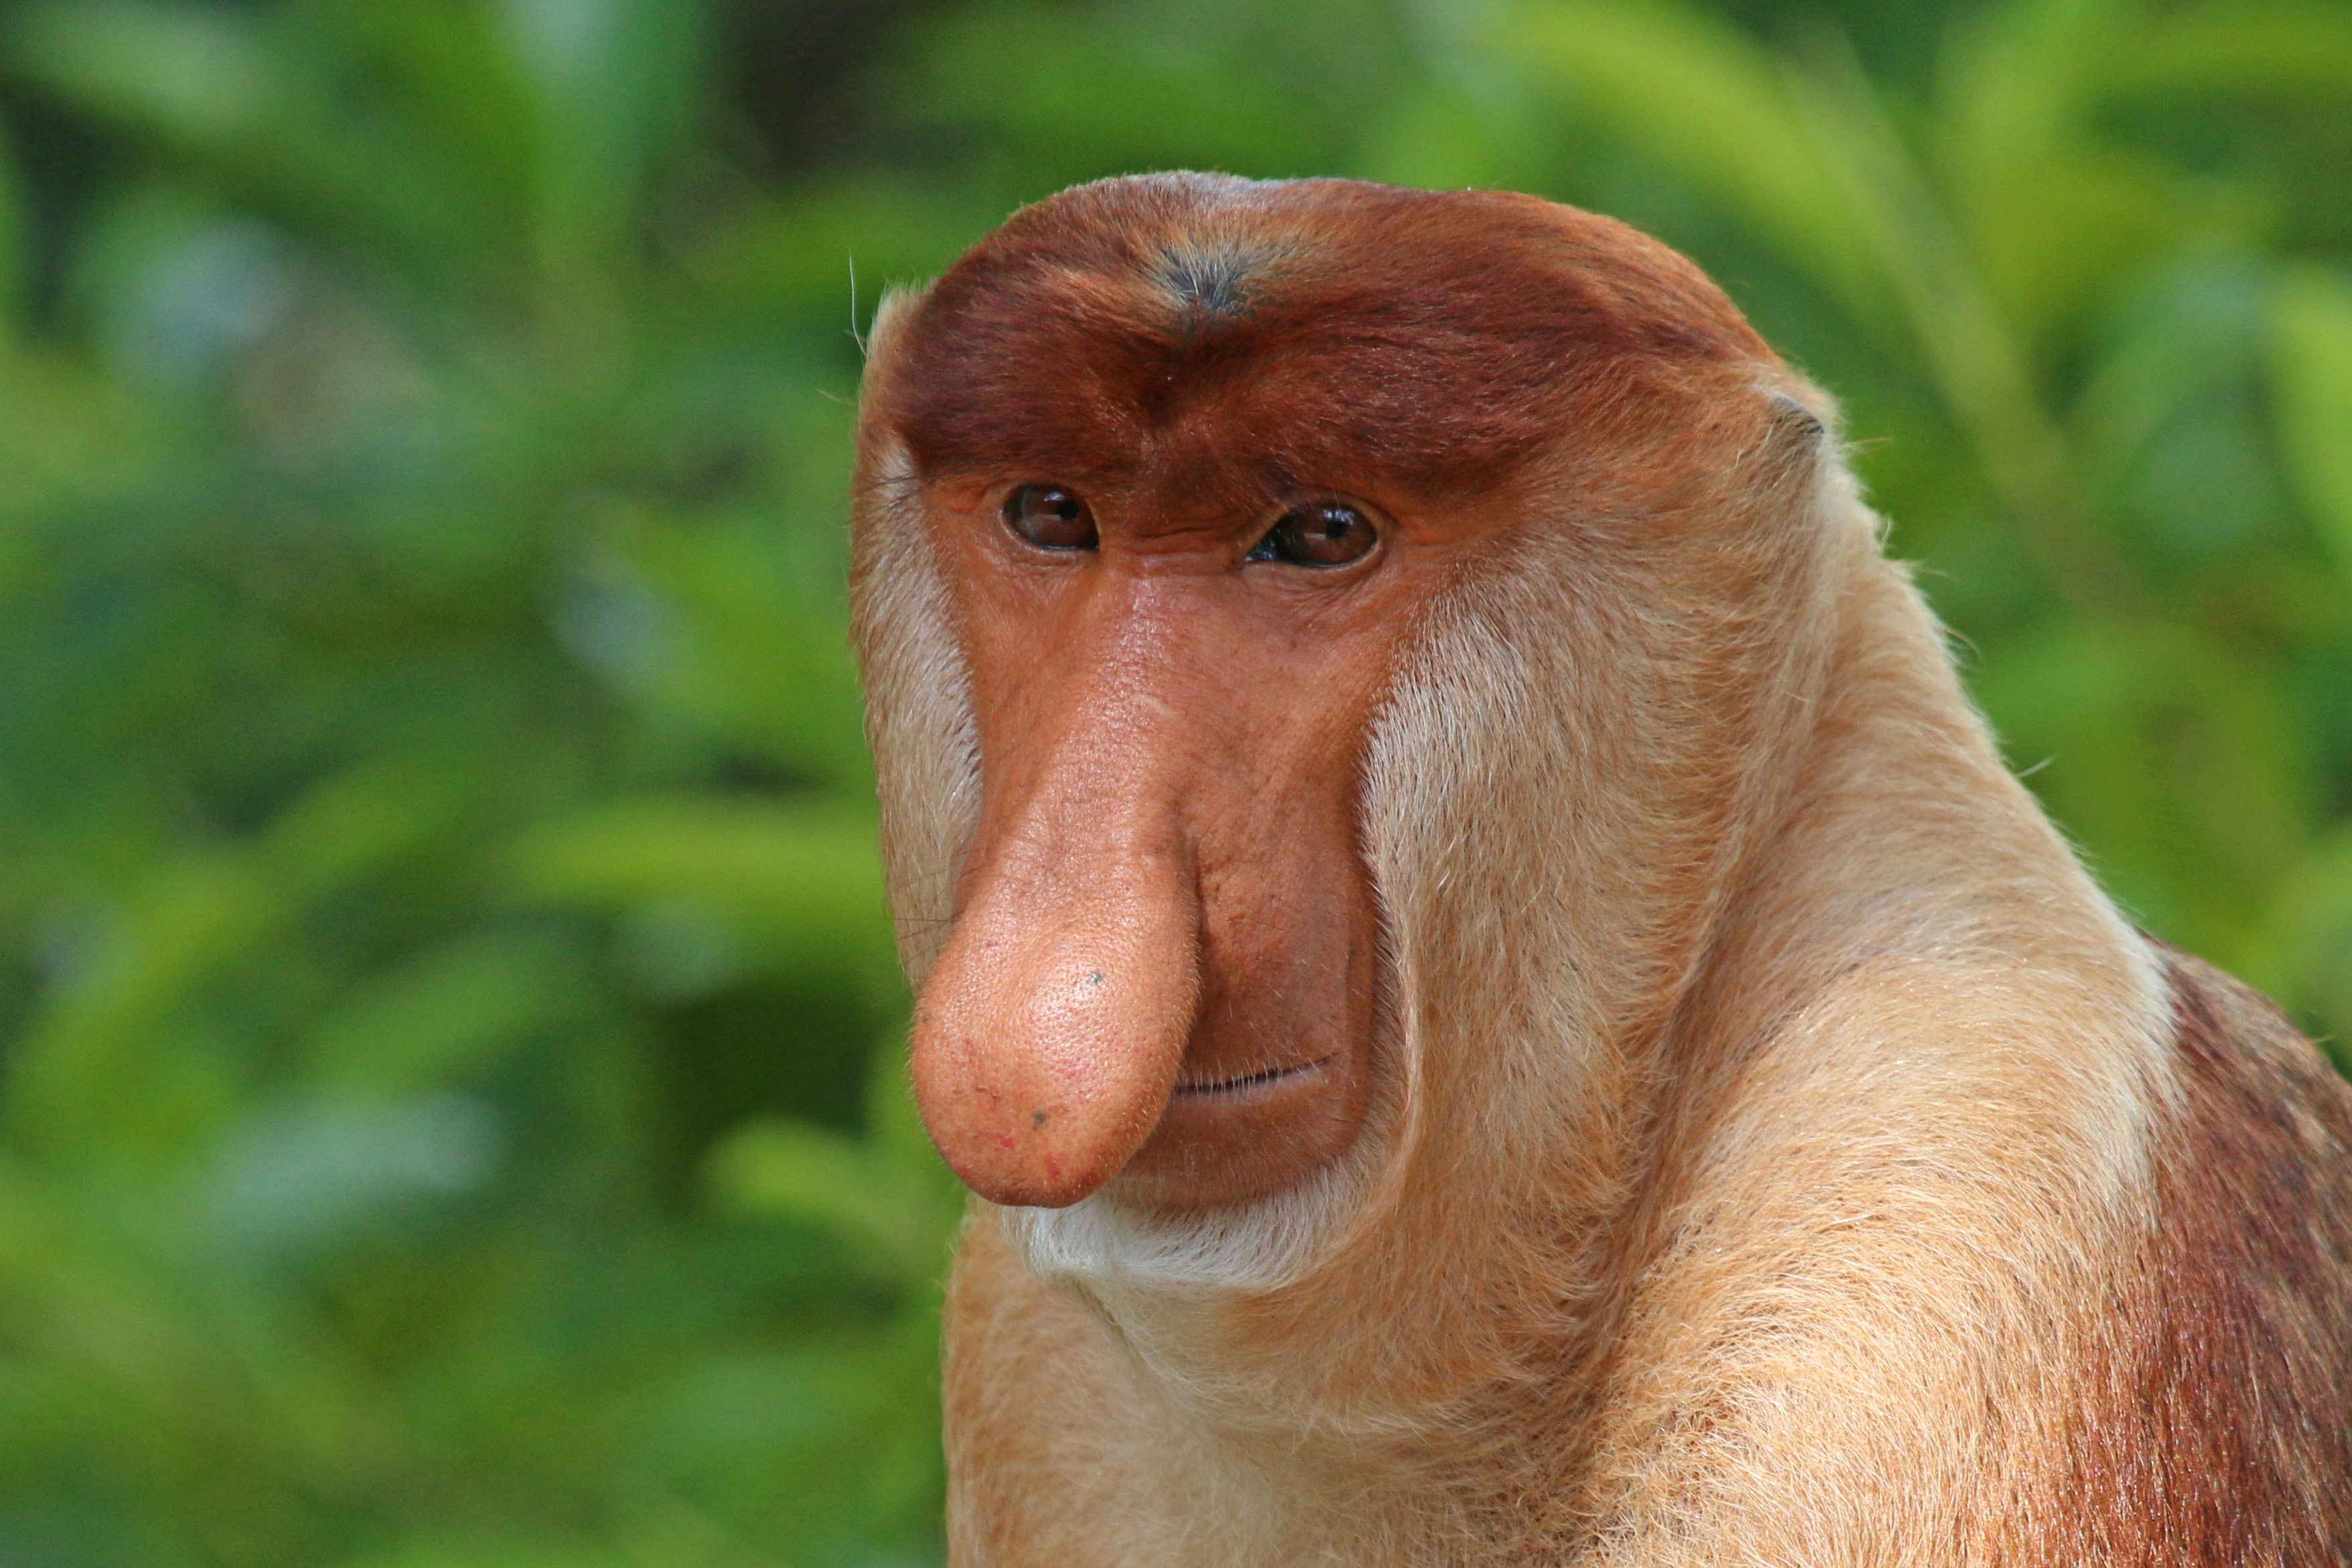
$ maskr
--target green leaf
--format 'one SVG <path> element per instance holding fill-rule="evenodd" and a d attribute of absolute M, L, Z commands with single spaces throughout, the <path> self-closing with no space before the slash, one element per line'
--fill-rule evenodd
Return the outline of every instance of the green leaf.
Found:
<path fill-rule="evenodd" d="M 2299 498 L 2348 587 L 2352 587 L 2352 277 L 2340 270 L 2305 267 L 2284 273 L 2274 291 L 2272 313 L 2271 355 L 2279 443 Z"/>
<path fill-rule="evenodd" d="M 241 14 L 223 8 L 131 0 L 82 0 L 74 4 L 38 5 L 20 14 L 13 39 L 18 58 L 47 84 L 106 114 L 194 142 L 219 143 L 247 137 L 264 122 L 273 98 L 270 61 L 251 23 Z"/>
<path fill-rule="evenodd" d="M 1848 307 L 1870 318 L 1883 314 L 1887 304 L 1868 232 L 1790 93 L 1782 66 L 1739 30 L 1696 11 L 1668 5 L 1557 0 L 1518 6 L 1499 25 L 1490 46 L 1501 59 L 1562 92 L 1572 108 L 1612 130 L 1713 199 L 1724 203 L 1827 285 Z"/>
<path fill-rule="evenodd" d="M 527 1538 L 407 1545 L 386 1552 L 375 1552 L 348 1560 L 341 1568 L 645 1568 L 643 1558 L 603 1542 Z"/>
<path fill-rule="evenodd" d="M 397 1098 L 444 1086 L 476 1070 L 499 1054 L 561 1017 L 572 989 L 573 966 L 562 948 L 540 932 L 494 930 L 453 940 L 376 977 L 330 1013 L 310 1039 L 310 1080 L 322 1094 Z"/>
<path fill-rule="evenodd" d="M 1940 61 L 1931 132 L 1936 162 L 1955 220 L 1993 292 L 2025 341 L 2035 344 L 2109 300 L 2120 274 L 2159 258 L 2186 229 L 2206 226 L 2215 216 L 2216 193 L 2098 133 L 2112 72 L 2140 50 L 2150 20 L 2137 0 L 2011 0 L 1959 20 Z"/>
<path fill-rule="evenodd" d="M 908 1279 L 927 1279 L 942 1267 L 955 1210 L 942 1204 L 927 1173 L 900 1167 L 874 1144 L 824 1129 L 766 1120 L 742 1128 L 719 1144 L 711 1155 L 707 1180 L 715 1203 L 733 1212 L 790 1218 L 832 1231 Z"/>
<path fill-rule="evenodd" d="M 191 853 L 160 866 L 120 908 L 108 913 L 57 981 L 46 1004 L 20 1039 L 8 1079 L 7 1124 L 18 1136 L 56 1155 L 119 1152 L 144 1129 L 144 1119 L 128 1112 L 144 1092 L 159 1088 L 149 1056 L 173 1044 L 168 1026 L 209 982 L 282 930 L 291 909 L 282 891 L 246 859 L 212 853 Z"/>
<path fill-rule="evenodd" d="M 6 375 L 6 360 L 13 355 L 16 329 L 23 304 L 22 290 L 25 283 L 26 247 L 25 216 L 16 160 L 7 137 L 0 136 L 0 375 Z"/>
<path fill-rule="evenodd" d="M 468 1097 L 443 1094 L 375 1104 L 318 1102 L 276 1108 L 252 1119 L 229 1143 L 199 1199 L 199 1207 L 216 1238 L 235 1254 L 276 1257 L 329 1244 L 401 1209 L 471 1192 L 490 1176 L 501 1153 L 497 1123 L 481 1103 Z"/>
<path fill-rule="evenodd" d="M 2175 108 L 2185 99 L 2240 95 L 2267 103 L 2296 98 L 2322 110 L 2338 111 L 2352 96 L 2352 16 L 2340 5 L 2257 5 L 2243 0 L 2222 1 L 2138 16 L 2141 34 L 2134 48 L 2107 62 L 2111 94 Z"/>
<path fill-rule="evenodd" d="M 1322 173 L 1330 148 L 1296 81 L 1252 58 L 1212 58 L 1175 38 L 1156 37 L 1139 17 L 1125 26 L 1032 4 L 945 13 L 926 31 L 905 82 L 905 112 L 920 124 L 979 134 L 1013 152 L 1027 174 L 1014 195 L 1029 200 L 1080 180 L 1158 168 L 1200 168 L 1267 178 Z"/>
<path fill-rule="evenodd" d="M 2245 976 L 2301 1013 L 2318 1030 L 2327 1037 L 2338 1065 L 2352 1071 L 2352 826 L 2342 826 L 2313 847 L 2279 885 L 2258 942 L 2249 956 Z"/>
<path fill-rule="evenodd" d="M 796 807 L 679 797 L 641 799 L 588 810 L 536 826 L 514 849 L 511 861 L 517 890 L 530 900 L 611 910 L 685 900 L 716 910 L 777 951 L 801 954 L 814 962 L 870 965 L 892 952 L 890 920 L 871 816 L 830 807 Z"/>

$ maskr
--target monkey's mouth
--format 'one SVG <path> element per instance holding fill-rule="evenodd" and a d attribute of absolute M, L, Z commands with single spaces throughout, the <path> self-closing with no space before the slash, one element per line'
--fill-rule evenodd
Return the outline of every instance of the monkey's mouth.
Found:
<path fill-rule="evenodd" d="M 1205 1095 L 1238 1094 L 1315 1072 L 1334 1060 L 1333 1056 L 1328 1055 L 1314 1060 L 1264 1068 L 1225 1079 L 1187 1081 L 1181 1079 L 1174 1087 L 1175 1094 Z"/>
<path fill-rule="evenodd" d="M 1122 1206 L 1187 1212 L 1247 1201 L 1290 1184 L 1344 1149 L 1360 1117 L 1362 1050 L 1346 1042 L 1293 1036 L 1270 1051 L 1271 1040 L 1210 1037 L 1192 1040 L 1152 1133 L 1108 1189 Z"/>

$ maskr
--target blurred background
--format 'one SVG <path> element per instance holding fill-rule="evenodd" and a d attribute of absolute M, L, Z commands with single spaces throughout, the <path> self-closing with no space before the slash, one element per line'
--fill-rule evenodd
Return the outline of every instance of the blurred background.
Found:
<path fill-rule="evenodd" d="M 843 607 L 845 496 L 860 331 L 883 284 L 931 275 L 1016 205 L 1094 175 L 1171 166 L 1522 188 L 1624 216 L 1697 257 L 1795 361 L 1845 399 L 1861 470 L 1946 618 L 2010 753 L 2137 919 L 2272 990 L 2315 1032 L 2352 1035 L 2352 3 L 2252 0 L 1696 0 L 1654 5 L 1417 0 L 0 0 L 0 1564 L 9 1568 L 673 1568 L 937 1561 L 936 1281 L 957 1207 L 898 1087 L 901 1020 Z"/>

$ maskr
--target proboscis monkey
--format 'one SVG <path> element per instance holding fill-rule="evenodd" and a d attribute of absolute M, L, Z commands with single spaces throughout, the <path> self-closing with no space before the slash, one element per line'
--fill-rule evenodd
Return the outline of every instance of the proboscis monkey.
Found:
<path fill-rule="evenodd" d="M 891 881 L 919 1001 L 911 1048 L 920 1109 L 943 1154 L 978 1194 L 950 1283 L 946 1394 L 953 1560 L 966 1568 L 1447 1564 L 2321 1564 L 2352 1560 L 2352 1097 L 2272 1007 L 2220 973 L 2133 932 L 2008 772 L 1841 459 L 1833 411 L 1682 258 L 1615 222 L 1518 195 L 1171 174 L 1089 184 L 1024 211 L 877 323 L 862 416 L 855 584 Z"/>

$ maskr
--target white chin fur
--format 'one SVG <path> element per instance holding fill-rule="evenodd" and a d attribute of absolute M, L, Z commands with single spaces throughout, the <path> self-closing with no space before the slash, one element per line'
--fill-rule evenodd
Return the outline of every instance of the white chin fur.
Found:
<path fill-rule="evenodd" d="M 1100 1284 L 1116 1280 L 1168 1287 L 1239 1290 L 1272 1289 L 1302 1278 L 1326 1254 L 1365 1187 L 1370 1164 L 1364 1139 L 1352 1151 L 1293 1187 L 1246 1203 L 1182 1215 L 1123 1206 L 1101 1192 L 1062 1209 L 1019 1207 L 1005 1209 L 1006 1233 L 1030 1271 L 1043 1277 L 1068 1277 Z"/>

